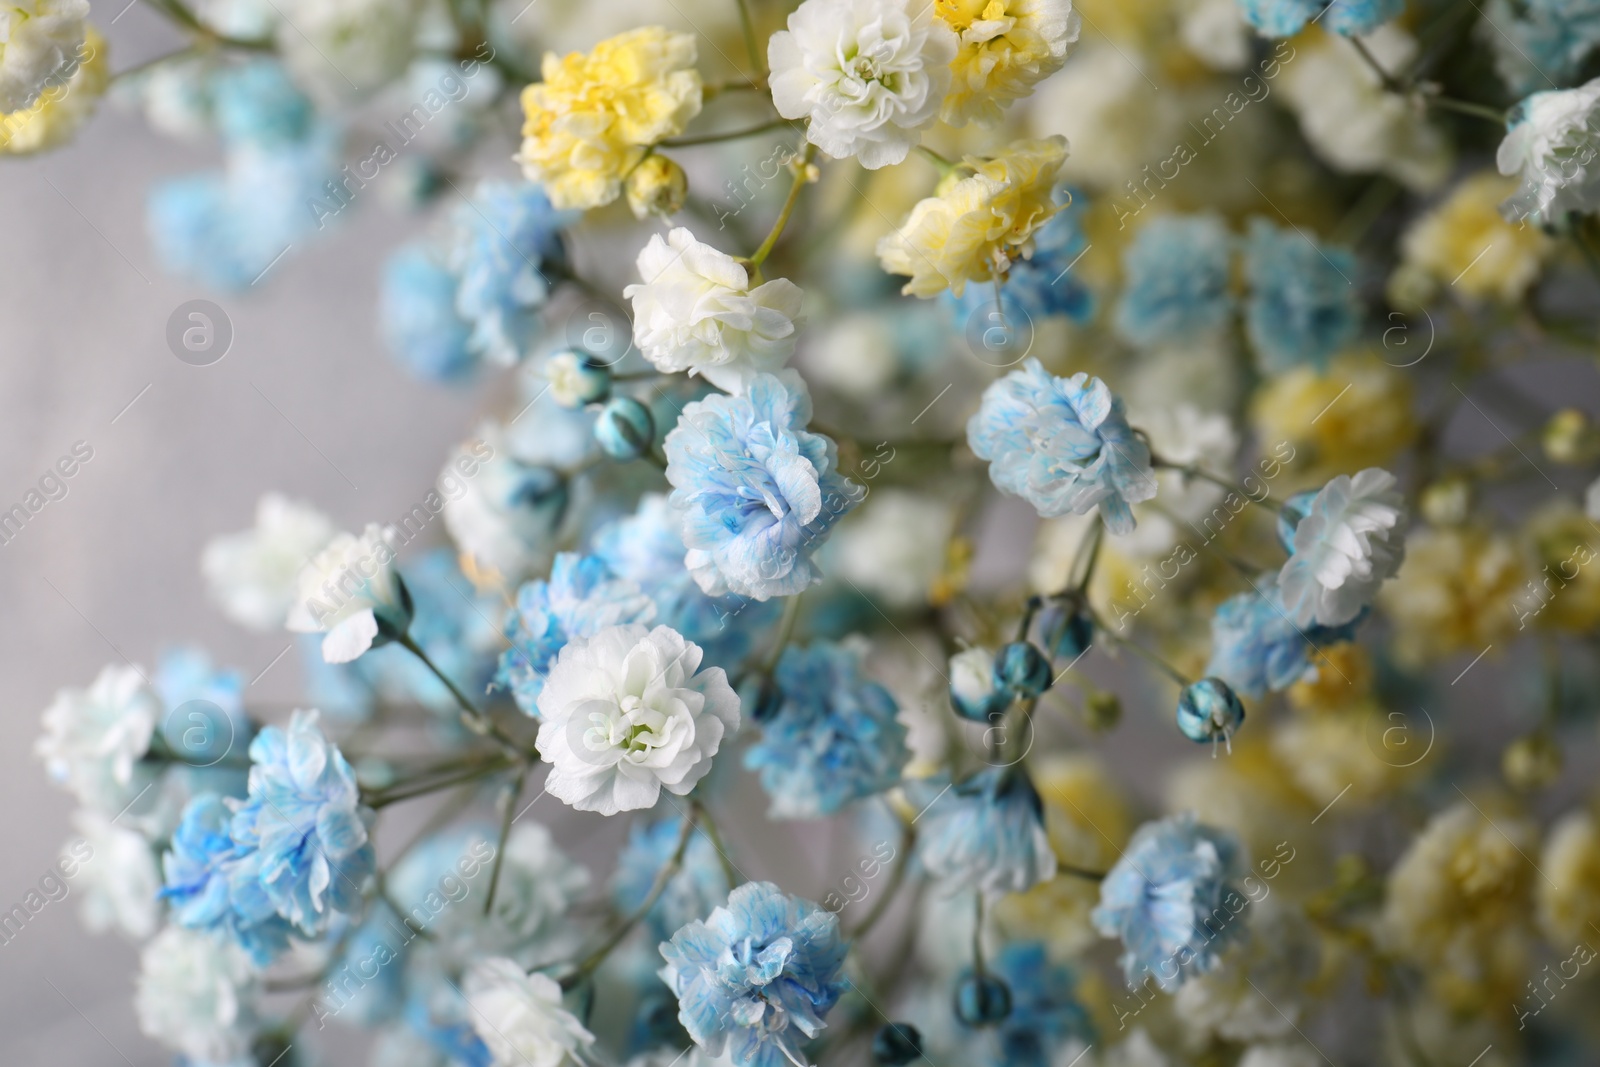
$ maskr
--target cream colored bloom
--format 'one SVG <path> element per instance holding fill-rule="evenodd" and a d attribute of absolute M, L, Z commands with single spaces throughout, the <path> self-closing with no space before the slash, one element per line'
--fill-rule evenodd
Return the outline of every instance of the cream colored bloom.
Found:
<path fill-rule="evenodd" d="M 941 119 L 955 126 L 973 121 L 992 126 L 1002 120 L 1002 106 L 1030 94 L 1034 86 L 1062 66 L 1069 47 L 1078 40 L 1082 23 L 1070 0 L 935 0 L 935 12 L 959 35 L 960 45 L 952 66 L 953 81 L 942 106 Z"/>
<path fill-rule="evenodd" d="M 880 240 L 877 250 L 881 265 L 888 273 L 911 276 L 902 292 L 929 299 L 947 288 L 959 296 L 969 282 L 985 282 L 1006 275 L 1014 258 L 1032 255 L 1032 234 L 1060 209 L 1050 195 L 1067 151 L 1066 138 L 1059 137 L 1015 142 L 993 159 L 965 158 L 960 166 L 973 172 L 967 177 L 955 171 L 940 184 L 936 194 L 917 203 L 900 230 Z"/>
<path fill-rule="evenodd" d="M 560 209 L 586 209 L 610 203 L 622 193 L 625 178 L 651 145 L 680 132 L 702 107 L 702 87 L 693 35 L 644 26 L 601 42 L 590 53 L 573 53 L 563 57 L 547 52 L 542 65 L 543 81 L 525 87 L 521 99 L 525 117 L 519 161 L 528 180 L 542 182 L 553 204 Z"/>
<path fill-rule="evenodd" d="M 1595 927 L 1600 927 L 1600 828 L 1593 814 L 1586 810 L 1576 810 L 1564 816 L 1551 828 L 1539 865 L 1548 879 L 1541 878 L 1536 885 L 1538 921 L 1547 938 L 1559 949 L 1565 950 L 1577 942 L 1592 942 Z"/>
<path fill-rule="evenodd" d="M 1536 227 L 1513 225 L 1500 214 L 1499 205 L 1516 191 L 1516 182 L 1487 171 L 1464 179 L 1442 203 L 1415 221 L 1401 240 L 1402 260 L 1390 292 L 1426 300 L 1436 289 L 1448 287 L 1470 299 L 1486 299 L 1509 303 L 1518 302 L 1538 277 L 1544 260 L 1552 250 L 1553 240 Z"/>
<path fill-rule="evenodd" d="M 1373 466 L 1387 466 L 1413 441 L 1419 428 L 1412 414 L 1412 380 L 1399 366 L 1420 356 L 1428 343 L 1426 324 L 1419 322 L 1409 334 L 1399 325 L 1386 336 L 1389 364 L 1366 352 L 1353 352 L 1335 359 L 1323 374 L 1306 365 L 1268 380 L 1255 394 L 1250 414 L 1259 436 L 1269 448 L 1286 443 L 1284 481 L 1275 490 L 1320 484 L 1335 475 Z"/>
<path fill-rule="evenodd" d="M 66 66 L 83 57 L 86 29 L 85 21 L 91 10 L 86 0 L 0 0 L 0 111 L 11 112 L 30 108 Z"/>
<path fill-rule="evenodd" d="M 1406 561 L 1397 576 L 1380 591 L 1379 602 L 1395 625 L 1394 653 L 1409 665 L 1435 661 L 1459 652 L 1478 654 L 1517 630 L 1516 599 L 1521 590 L 1525 572 L 1514 543 L 1501 535 L 1466 526 L 1417 530 L 1408 539 Z"/>
<path fill-rule="evenodd" d="M 23 155 L 55 147 L 70 139 L 90 117 L 109 84 L 108 50 L 104 40 L 91 26 L 86 28 L 79 58 L 69 62 L 45 88 L 31 107 L 0 115 L 0 154 Z"/>
<path fill-rule="evenodd" d="M 1350 805 L 1377 799 L 1394 789 L 1404 777 L 1405 769 L 1376 758 L 1367 733 L 1371 716 L 1383 713 L 1370 705 L 1360 705 L 1341 712 L 1295 716 L 1278 725 L 1271 738 L 1272 749 L 1295 784 L 1321 807 L 1343 796 Z"/>

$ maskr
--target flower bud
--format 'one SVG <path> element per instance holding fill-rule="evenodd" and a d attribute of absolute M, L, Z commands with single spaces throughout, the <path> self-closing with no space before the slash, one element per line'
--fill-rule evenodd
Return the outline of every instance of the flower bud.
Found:
<path fill-rule="evenodd" d="M 1565 408 L 1554 413 L 1545 425 L 1542 435 L 1542 444 L 1545 454 L 1553 461 L 1566 464 L 1584 463 L 1595 457 L 1597 451 L 1597 436 L 1588 418 L 1582 411 L 1572 408 Z"/>
<path fill-rule="evenodd" d="M 611 457 L 620 460 L 630 460 L 645 455 L 652 446 L 654 438 L 654 420 L 648 408 L 633 397 L 620 396 L 610 399 L 601 411 L 594 428 L 595 436 L 602 449 Z"/>
<path fill-rule="evenodd" d="M 1039 632 L 1046 649 L 1056 658 L 1074 661 L 1083 655 L 1091 645 L 1094 637 L 1094 625 L 1091 617 L 1074 605 L 1058 602 L 1046 606 L 1040 617 Z"/>
<path fill-rule="evenodd" d="M 687 176 L 682 167 L 672 160 L 660 155 L 649 155 L 628 176 L 626 184 L 626 199 L 636 218 L 643 220 L 652 215 L 669 216 L 682 209 L 687 193 Z"/>
<path fill-rule="evenodd" d="M 591 403 L 604 402 L 611 394 L 611 379 L 609 369 L 590 354 L 580 349 L 565 349 L 550 356 L 544 366 L 544 374 L 549 380 L 552 399 L 565 408 L 576 409 Z"/>
<path fill-rule="evenodd" d="M 1245 710 L 1241 701 L 1227 684 L 1216 678 L 1206 678 L 1184 687 L 1177 708 L 1177 721 L 1180 731 L 1187 737 L 1196 742 L 1227 740 L 1238 730 L 1245 716 Z"/>
<path fill-rule="evenodd" d="M 955 1013 L 959 1021 L 969 1027 L 980 1027 L 998 1024 L 1010 1014 L 1012 1005 L 1011 993 L 1005 982 L 996 976 L 986 973 L 968 975 L 958 983 L 955 995 Z"/>
<path fill-rule="evenodd" d="M 1002 648 L 997 663 L 997 673 L 1002 683 L 1014 694 L 1025 699 L 1037 697 L 1050 687 L 1052 680 L 1052 669 L 1049 661 L 1039 649 L 1030 642 L 1018 641 L 1007 644 Z"/>
<path fill-rule="evenodd" d="M 885 1024 L 875 1033 L 871 1047 L 873 1062 L 881 1067 L 903 1067 L 922 1056 L 922 1042 L 919 1030 L 908 1023 L 899 1022 Z"/>
<path fill-rule="evenodd" d="M 950 658 L 950 698 L 953 709 L 964 719 L 981 722 L 988 721 L 1004 713 L 1011 703 L 1012 694 L 999 680 L 994 656 L 986 649 L 973 646 Z"/>

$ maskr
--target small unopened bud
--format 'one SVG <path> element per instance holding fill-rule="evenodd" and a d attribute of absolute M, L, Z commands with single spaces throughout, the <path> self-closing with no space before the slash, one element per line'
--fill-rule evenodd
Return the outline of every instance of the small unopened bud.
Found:
<path fill-rule="evenodd" d="M 1452 526 L 1461 524 L 1468 516 L 1472 499 L 1472 488 L 1468 481 L 1462 478 L 1450 477 L 1433 483 L 1424 488 L 1420 500 L 1422 514 L 1430 524 L 1437 526 Z"/>
<path fill-rule="evenodd" d="M 1587 462 L 1600 452 L 1600 441 L 1591 422 L 1583 412 L 1573 408 L 1568 408 L 1555 412 L 1545 425 L 1542 436 L 1542 446 L 1547 456 L 1553 461 L 1566 464 L 1577 464 Z"/>
<path fill-rule="evenodd" d="M 1502 753 L 1502 772 L 1507 782 L 1515 788 L 1528 790 L 1541 788 L 1550 784 L 1560 775 L 1562 767 L 1561 751 L 1549 735 L 1541 732 L 1527 735 L 1511 743 Z"/>
<path fill-rule="evenodd" d="M 679 211 L 685 202 L 688 186 L 687 176 L 682 167 L 670 159 L 659 155 L 651 155 L 644 159 L 629 175 L 626 185 L 627 202 L 637 218 L 643 220 L 652 215 L 669 216 Z"/>

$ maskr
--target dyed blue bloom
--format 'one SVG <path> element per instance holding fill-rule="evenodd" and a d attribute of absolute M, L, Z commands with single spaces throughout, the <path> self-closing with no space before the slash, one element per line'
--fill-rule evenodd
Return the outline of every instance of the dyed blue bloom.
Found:
<path fill-rule="evenodd" d="M 1211 623 L 1213 650 L 1204 674 L 1223 680 L 1239 695 L 1259 700 L 1266 692 L 1286 689 L 1313 670 L 1313 655 L 1323 646 L 1351 640 L 1361 617 L 1340 627 L 1313 626 L 1305 629 L 1296 626 L 1286 609 L 1274 575 L 1268 573 L 1256 582 L 1257 591 L 1238 594 L 1219 605 Z"/>
<path fill-rule="evenodd" d="M 1585 60 L 1600 43 L 1600 3 L 1595 0 L 1523 0 L 1514 4 L 1505 0 L 1493 0 L 1484 11 L 1485 21 L 1501 31 L 1488 36 L 1495 50 L 1495 69 L 1517 97 L 1525 96 L 1539 90 L 1570 85 L 1581 75 Z"/>
<path fill-rule="evenodd" d="M 749 882 L 733 890 L 726 906 L 715 909 L 707 920 L 688 923 L 659 948 L 668 965 L 659 974 L 679 999 L 679 1019 L 698 1045 L 713 1056 L 728 1055 L 735 1067 L 783 1067 L 806 1062 L 800 1048 L 825 1027 L 823 1019 L 847 986 L 841 972 L 847 950 L 835 915 L 808 901 L 787 895 L 770 882 Z"/>
<path fill-rule="evenodd" d="M 1404 0 L 1239 0 L 1241 13 L 1245 20 L 1267 37 L 1289 37 L 1297 33 L 1309 22 L 1316 21 L 1327 30 L 1349 37 L 1365 35 L 1404 12 Z"/>
<path fill-rule="evenodd" d="M 1081 197 L 1073 197 L 1068 190 L 1057 190 L 1058 201 L 1064 197 L 1070 202 L 1033 235 L 1034 249 L 1031 258 L 1015 260 L 1001 290 L 1000 307 L 1008 322 L 1025 322 L 1060 315 L 1080 324 L 1094 316 L 1094 295 L 1070 269 L 1089 245 L 1081 224 L 1086 208 Z M 994 313 L 994 294 L 992 286 L 969 286 L 959 298 L 948 291 L 944 297 L 962 325 L 976 312 Z"/>
<path fill-rule="evenodd" d="M 680 869 L 670 880 L 645 918 L 657 940 L 664 940 L 681 927 L 693 921 L 705 919 L 728 899 L 729 885 L 721 858 L 708 836 L 697 828 L 688 843 Z M 657 876 L 674 855 L 682 830 L 682 819 L 674 817 L 647 824 L 635 823 L 619 858 L 612 886 L 612 899 L 618 910 L 626 915 L 636 911 L 648 897 Z"/>
<path fill-rule="evenodd" d="M 952 786 L 942 777 L 923 780 L 913 792 L 913 801 L 921 810 L 917 857 L 928 872 L 948 890 L 980 889 L 988 893 L 1021 892 L 1056 875 L 1057 861 L 1045 831 L 1042 802 L 1022 766 L 989 767 Z"/>
<path fill-rule="evenodd" d="M 235 876 L 246 851 L 236 845 L 229 831 L 234 812 L 223 798 L 211 793 L 194 797 L 185 808 L 163 860 L 164 886 L 159 895 L 168 902 L 173 921 L 187 928 L 224 931 L 263 968 L 286 949 L 292 928 L 246 879 L 241 879 L 240 892 L 234 892 Z"/>
<path fill-rule="evenodd" d="M 243 885 L 253 882 L 276 912 L 311 937 L 323 934 L 334 914 L 354 915 L 361 909 L 363 884 L 374 871 L 374 854 L 366 829 L 373 812 L 361 805 L 354 773 L 343 756 L 318 728 L 316 712 L 295 711 L 287 730 L 276 726 L 265 727 L 250 746 L 251 766 L 248 797 L 234 814 L 229 830 L 236 845 L 246 852 L 235 870 L 233 890 L 237 906 Z"/>
<path fill-rule="evenodd" d="M 635 582 L 656 605 L 655 623 L 669 626 L 703 649 L 706 664 L 732 667 L 748 657 L 756 637 L 776 621 L 782 610 L 777 601 L 762 602 L 739 596 L 712 597 L 704 594 L 684 566 L 686 550 L 680 531 L 681 517 L 662 494 L 644 494 L 634 514 L 610 522 L 595 533 L 590 549 L 616 576 Z"/>
<path fill-rule="evenodd" d="M 213 112 L 220 135 L 229 143 L 251 142 L 265 146 L 293 144 L 305 140 L 313 130 L 314 110 L 310 100 L 296 87 L 281 64 L 271 60 L 259 59 L 218 70 L 211 87 Z"/>
<path fill-rule="evenodd" d="M 505 635 L 512 645 L 501 654 L 494 683 L 510 690 L 518 706 L 528 715 L 538 716 L 536 700 L 543 687 L 545 674 L 563 647 L 571 640 L 586 639 L 610 626 L 652 622 L 656 607 L 634 582 L 614 576 L 599 558 L 562 552 L 556 556 L 549 579 L 526 582 L 518 590 L 515 606 L 506 615 Z"/>
<path fill-rule="evenodd" d="M 887 689 L 863 676 L 863 648 L 851 641 L 843 643 L 816 642 L 806 649 L 793 644 L 784 650 L 774 674 L 782 699 L 775 716 L 763 723 L 763 739 L 745 752 L 745 767 L 759 771 L 763 786 L 771 799 L 770 815 L 780 818 L 813 818 L 832 814 L 848 803 L 895 786 L 908 759 L 905 728 L 896 721 L 897 707 Z"/>
<path fill-rule="evenodd" d="M 861 489 L 836 472 L 837 448 L 830 438 L 804 430 L 811 417 L 811 399 L 797 373 L 788 370 L 778 375 L 755 375 L 743 396 L 714 395 L 687 405 L 664 443 L 673 505 L 684 513 L 685 564 L 704 592 L 716 597 L 732 593 L 760 600 L 797 594 L 821 578 L 810 557 L 840 517 L 862 499 Z"/>
<path fill-rule="evenodd" d="M 213 669 L 206 654 L 197 648 L 183 647 L 166 651 L 152 680 L 166 712 L 161 724 L 162 737 L 167 747 L 181 761 L 197 768 L 213 765 L 233 751 L 243 751 L 253 735 L 253 727 L 243 707 L 244 678 L 237 671 Z"/>
<path fill-rule="evenodd" d="M 1358 273 L 1355 258 L 1347 249 L 1320 246 L 1294 229 L 1279 228 L 1262 218 L 1251 219 L 1245 250 L 1245 272 L 1252 290 L 1246 308 L 1246 327 L 1259 365 L 1265 373 L 1280 373 L 1306 363 L 1321 368 L 1336 353 L 1354 340 L 1360 327 L 1362 308 L 1354 281 Z"/>
<path fill-rule="evenodd" d="M 333 1015 L 358 1026 L 370 1027 L 397 1019 L 403 1010 L 406 949 L 415 932 L 399 920 L 388 905 L 379 900 L 366 920 L 343 940 L 342 950 L 329 965 L 321 985 L 319 1020 Z"/>
<path fill-rule="evenodd" d="M 459 995 L 452 993 L 457 1003 L 451 1004 L 447 999 L 442 1010 L 422 996 L 414 996 L 406 1003 L 405 1024 L 428 1048 L 445 1057 L 450 1064 L 462 1067 L 492 1067 L 493 1058 L 468 1017 L 468 1010 Z"/>
<path fill-rule="evenodd" d="M 994 1062 L 1000 1067 L 1047 1067 L 1058 1062 L 1057 1056 L 1072 1046 L 1093 1043 L 1094 1034 L 1087 1012 L 1076 997 L 1076 977 L 1071 968 L 1051 961 L 1042 944 L 1030 941 L 1007 944 L 990 963 L 990 970 L 1002 980 L 1011 992 L 1011 1009 L 992 1031 L 997 1055 L 983 1057 L 985 1062 Z"/>
<path fill-rule="evenodd" d="M 456 305 L 461 317 L 473 326 L 468 348 L 489 361 L 510 366 L 526 355 L 537 328 L 537 316 L 566 267 L 559 229 L 572 220 L 570 215 L 556 211 L 538 184 L 485 182 L 479 185 L 471 205 L 463 205 L 457 215 L 457 234 L 449 263 L 460 280 Z"/>
<path fill-rule="evenodd" d="M 1120 938 L 1124 946 L 1121 962 L 1129 988 L 1137 988 L 1152 977 L 1165 992 L 1174 992 L 1191 977 L 1212 970 L 1222 947 L 1242 932 L 1242 923 L 1234 920 L 1249 902 L 1233 884 L 1245 874 L 1239 842 L 1230 834 L 1198 824 L 1190 812 L 1142 825 L 1101 885 L 1100 901 L 1090 918 L 1101 935 Z"/>
<path fill-rule="evenodd" d="M 986 388 L 980 409 L 967 423 L 968 442 L 977 456 L 991 461 L 990 478 L 999 489 L 1028 500 L 1044 517 L 1087 513 L 1098 506 L 1107 529 L 1120 535 L 1131 531 L 1136 525 L 1129 505 L 1152 498 L 1156 491 L 1148 447 L 1129 428 L 1121 401 L 1100 380 L 1079 372 L 1070 379 L 1051 376 L 1034 358 Z"/>
<path fill-rule="evenodd" d="M 1143 228 L 1123 254 L 1124 292 L 1114 314 L 1117 333 L 1135 346 L 1148 347 L 1192 341 L 1197 334 L 1213 334 L 1225 328 L 1235 307 L 1230 291 L 1230 265 L 1234 242 L 1223 221 L 1213 214 L 1159 217 Z"/>
<path fill-rule="evenodd" d="M 424 243 L 416 243 L 399 248 L 388 260 L 383 270 L 380 303 L 380 323 L 391 353 L 411 374 L 428 381 L 449 382 L 464 379 L 478 367 L 478 360 L 468 346 L 470 327 L 456 312 L 457 279 Z"/>

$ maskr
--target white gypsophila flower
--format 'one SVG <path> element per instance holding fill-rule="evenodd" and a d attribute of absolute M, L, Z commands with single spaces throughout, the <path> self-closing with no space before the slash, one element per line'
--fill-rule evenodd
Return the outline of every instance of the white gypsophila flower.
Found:
<path fill-rule="evenodd" d="M 886 317 L 867 312 L 856 312 L 838 316 L 818 330 L 808 330 L 796 363 L 808 382 L 833 389 L 853 399 L 867 400 L 891 384 L 900 369 L 894 325 Z"/>
<path fill-rule="evenodd" d="M 142 949 L 134 1003 L 142 1033 L 202 1063 L 231 1064 L 248 1052 L 254 1026 L 253 1000 L 259 991 L 257 977 L 244 951 L 223 936 L 169 925 Z"/>
<path fill-rule="evenodd" d="M 787 119 L 808 119 L 807 139 L 835 159 L 855 156 L 865 168 L 874 169 L 901 162 L 920 139 L 920 131 L 935 121 L 952 78 L 950 65 L 957 52 L 958 36 L 935 12 L 932 0 L 807 0 L 788 18 L 788 29 L 773 34 L 767 46 L 773 98 L 777 111 Z"/>
<path fill-rule="evenodd" d="M 1279 88 L 1298 117 L 1303 134 L 1317 154 L 1337 170 L 1352 173 L 1383 173 L 1420 193 L 1436 189 L 1448 178 L 1452 164 L 1449 140 L 1410 100 L 1388 91 L 1351 42 L 1332 34 L 1299 47 L 1293 59 L 1284 62 Z M 1405 70 L 1418 50 L 1414 38 L 1390 22 L 1361 39 L 1364 45 L 1387 70 Z"/>
<path fill-rule="evenodd" d="M 525 974 L 516 963 L 500 956 L 476 961 L 468 967 L 463 980 L 463 992 L 472 1009 L 472 1025 L 490 1052 L 493 1067 L 557 1067 L 594 1042 L 594 1036 L 562 1005 L 560 984 L 543 973 Z"/>
<path fill-rule="evenodd" d="M 422 5 L 415 0 L 292 0 L 283 8 L 284 20 L 277 33 L 277 44 L 297 82 L 323 101 L 336 102 L 369 92 L 402 75 L 416 53 L 418 28 Z"/>
<path fill-rule="evenodd" d="M 588 641 L 568 643 L 550 669 L 538 700 L 541 723 L 535 743 L 541 757 L 553 766 L 546 783 L 547 791 L 575 808 L 609 814 L 654 806 L 662 788 L 685 796 L 708 771 L 725 735 L 732 735 L 740 723 L 740 703 L 720 666 L 699 670 L 703 651 L 669 627 L 634 624 L 605 628 Z"/>
<path fill-rule="evenodd" d="M 834 564 L 837 574 L 868 591 L 877 593 L 892 606 L 901 607 L 927 602 L 945 567 L 947 546 L 954 526 L 954 513 L 950 503 L 908 490 L 890 488 L 874 492 L 858 514 L 846 518 L 835 535 Z"/>
<path fill-rule="evenodd" d="M 536 942 L 546 949 L 546 958 L 556 957 L 564 949 L 575 949 L 583 931 L 567 920 L 569 911 L 583 898 L 592 881 L 589 872 L 560 849 L 546 826 L 531 820 L 517 825 L 507 840 L 499 883 L 491 915 L 497 927 L 519 946 Z"/>
<path fill-rule="evenodd" d="M 1251 58 L 1251 43 L 1255 35 L 1241 15 L 1238 0 L 1184 0 L 1179 6 L 1178 35 L 1185 47 L 1211 69 L 1221 71 L 1236 71 L 1244 68 Z"/>
<path fill-rule="evenodd" d="M 1381 468 L 1367 468 L 1353 477 L 1344 474 L 1333 479 L 1303 507 L 1304 515 L 1294 528 L 1292 554 L 1277 577 L 1286 608 L 1297 626 L 1340 626 L 1353 620 L 1371 602 L 1382 582 L 1398 571 L 1404 556 L 1403 530 L 1406 510 L 1394 476 Z"/>
<path fill-rule="evenodd" d="M 1595 165 L 1600 149 L 1600 77 L 1577 88 L 1534 93 L 1519 103 L 1513 110 L 1510 126 L 1496 154 L 1497 168 L 1502 175 L 1520 177 L 1521 185 L 1506 206 L 1510 216 L 1551 223 L 1568 212 L 1589 212 L 1600 206 L 1600 168 Z"/>
<path fill-rule="evenodd" d="M 795 350 L 795 322 L 801 310 L 803 291 L 786 279 L 775 279 L 751 289 L 747 270 L 728 255 L 697 240 L 689 230 L 679 227 L 662 236 L 654 234 L 638 256 L 637 267 L 645 282 L 628 285 L 622 294 L 633 303 L 634 337 L 647 361 L 666 374 L 683 371 L 701 375 L 722 390 L 738 394 L 755 374 L 780 370 Z"/>
<path fill-rule="evenodd" d="M 255 527 L 208 541 L 202 553 L 201 567 L 211 598 L 232 621 L 256 630 L 282 629 L 295 598 L 296 584 L 301 570 L 338 532 L 330 520 L 313 506 L 275 493 L 264 494 L 257 503 Z"/>
<path fill-rule="evenodd" d="M 93 933 L 114 930 L 134 940 L 143 940 L 155 932 L 160 916 L 159 892 L 164 885 L 154 849 L 141 832 L 118 825 L 101 813 L 85 810 L 75 813 L 72 823 L 92 851 L 92 859 L 79 866 L 77 885 L 83 895 L 79 909 L 85 924 Z"/>
<path fill-rule="evenodd" d="M 384 627 L 403 631 L 409 620 L 409 608 L 403 601 L 400 581 L 394 567 L 394 530 L 370 523 L 360 536 L 341 532 L 302 569 L 297 579 L 295 599 L 286 619 L 287 629 L 300 633 L 325 633 L 321 651 L 327 663 L 351 662 L 373 646 Z"/>
<path fill-rule="evenodd" d="M 474 439 L 459 446 L 442 468 L 438 483 L 445 526 L 461 553 L 471 558 L 480 573 L 492 573 L 510 587 L 550 565 L 554 552 L 556 530 L 564 516 L 568 490 L 558 472 L 521 462 L 512 456 L 499 426 L 485 422 Z"/>
<path fill-rule="evenodd" d="M 107 665 L 87 689 L 61 689 L 43 714 L 43 734 L 35 744 L 35 755 L 44 761 L 52 778 L 74 795 L 85 807 L 116 816 L 140 792 L 135 783 L 136 766 L 149 749 L 161 707 L 138 667 Z"/>
<path fill-rule="evenodd" d="M 21 111 L 31 107 L 50 80 L 77 58 L 85 40 L 85 22 L 91 10 L 87 0 L 0 0 L 0 113 Z"/>
<path fill-rule="evenodd" d="M 949 660 L 950 692 L 955 698 L 972 706 L 978 706 L 990 696 L 995 689 L 994 670 L 995 658 L 993 652 L 980 646 L 972 646 L 952 655 Z"/>
<path fill-rule="evenodd" d="M 1309 1001 L 1307 986 L 1317 974 L 1319 963 L 1318 936 L 1298 907 L 1283 903 L 1280 897 L 1271 894 L 1249 904 L 1243 937 L 1223 953 L 1221 967 L 1193 977 L 1178 990 L 1173 1000 L 1174 1011 L 1193 1031 L 1240 1042 L 1291 1039 Z M 1260 989 L 1274 989 L 1272 1004 L 1261 999 Z"/>

